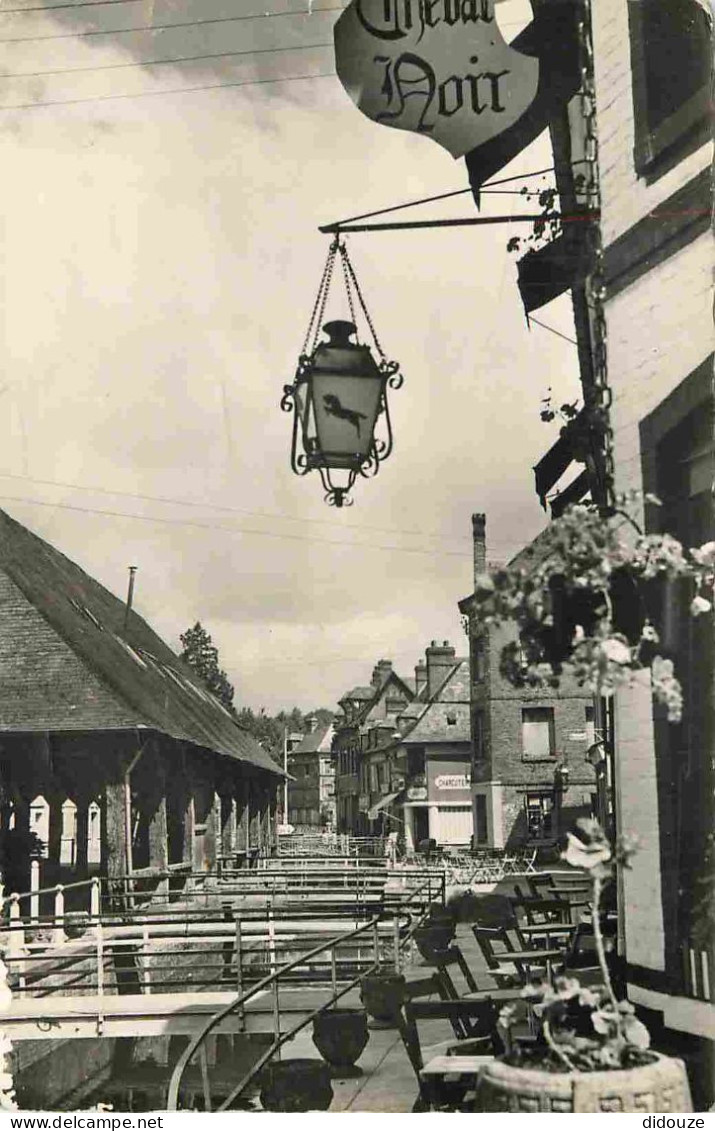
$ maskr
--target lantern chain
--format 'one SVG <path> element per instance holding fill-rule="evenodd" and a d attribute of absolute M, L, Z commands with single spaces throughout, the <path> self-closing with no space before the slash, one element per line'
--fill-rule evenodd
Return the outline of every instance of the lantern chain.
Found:
<path fill-rule="evenodd" d="M 346 277 L 349 275 L 366 321 L 370 330 L 375 347 L 379 355 L 381 362 L 386 362 L 386 357 L 376 333 L 371 317 L 369 313 L 345 244 L 341 244 L 340 249 L 346 273 Z"/>
<path fill-rule="evenodd" d="M 308 354 L 309 346 L 314 350 L 316 343 L 324 312 L 331 281 L 335 257 L 338 247 L 338 239 L 331 242 L 324 268 L 303 344 L 301 355 L 304 356 Z"/>
<path fill-rule="evenodd" d="M 348 255 L 345 243 L 340 243 L 339 248 L 341 258 L 345 287 L 350 314 L 350 319 L 357 330 L 357 325 L 350 275 L 348 268 Z"/>
<path fill-rule="evenodd" d="M 608 383 L 607 328 L 604 305 L 606 293 L 604 277 L 604 255 L 600 220 L 591 225 L 595 264 L 587 282 L 587 300 L 591 315 L 592 353 L 592 375 L 591 402 L 598 416 L 603 438 L 603 458 L 604 482 L 602 486 L 602 498 L 597 501 L 610 513 L 615 505 L 615 474 L 613 448 L 613 435 L 610 417 L 612 391 Z M 578 24 L 581 86 L 580 94 L 585 132 L 585 157 L 587 168 L 587 190 L 599 214 L 601 201 L 599 167 L 599 152 L 591 11 L 591 0 L 583 0 L 581 17 Z"/>
<path fill-rule="evenodd" d="M 339 244 L 337 238 L 331 245 L 326 263 L 324 286 L 322 294 L 318 313 L 314 328 L 313 338 L 311 346 L 311 353 L 315 350 L 324 320 L 326 306 L 331 283 L 335 260 Z"/>

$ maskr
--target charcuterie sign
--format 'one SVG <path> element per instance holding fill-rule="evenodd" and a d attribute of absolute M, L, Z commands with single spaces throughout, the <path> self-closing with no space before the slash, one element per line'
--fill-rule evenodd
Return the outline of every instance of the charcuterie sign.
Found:
<path fill-rule="evenodd" d="M 469 789 L 471 784 L 471 779 L 469 774 L 446 774 L 435 777 L 435 785 L 437 789 L 445 790 L 456 789 Z"/>
<path fill-rule="evenodd" d="M 526 112 L 536 96 L 539 77 L 539 60 L 521 54 L 506 43 L 497 22 L 494 0 L 352 0 L 334 26 L 336 69 L 341 83 L 360 110 L 371 119 L 386 126 L 416 132 L 434 140 L 457 158 L 500 134 Z"/>

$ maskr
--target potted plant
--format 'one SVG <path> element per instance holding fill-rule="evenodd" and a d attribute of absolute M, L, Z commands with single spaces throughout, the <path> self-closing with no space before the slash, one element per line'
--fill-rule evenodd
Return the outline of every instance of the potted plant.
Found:
<path fill-rule="evenodd" d="M 513 622 L 520 636 L 503 647 L 500 666 L 505 677 L 516 686 L 558 687 L 565 668 L 595 695 L 608 696 L 640 670 L 650 669 L 653 698 L 665 705 L 669 722 L 680 722 L 684 697 L 671 660 L 660 645 L 658 588 L 664 583 L 679 580 L 690 584 L 690 612 L 695 617 L 711 611 L 715 573 L 715 541 L 687 551 L 669 534 L 644 535 L 638 530 L 627 539 L 616 523 L 604 518 L 594 505 L 571 506 L 548 526 L 530 552 L 510 566 L 492 571 L 477 580 L 473 629 L 480 635 L 492 625 Z M 622 516 L 635 526 L 625 511 L 618 510 L 615 517 Z"/>
<path fill-rule="evenodd" d="M 397 1028 L 399 1010 L 404 1000 L 406 983 L 405 976 L 393 970 L 378 970 L 362 977 L 360 984 L 360 993 L 361 999 L 371 1019 L 369 1023 L 369 1029 Z"/>
<path fill-rule="evenodd" d="M 582 819 L 578 823 L 582 838 L 568 833 L 568 847 L 562 856 L 566 862 L 589 873 L 592 891 L 592 921 L 602 985 L 583 988 L 576 977 L 564 975 L 551 982 L 528 985 L 522 992 L 522 1001 L 505 1006 L 497 1024 L 507 1052 L 480 1070 L 478 1091 L 480 1110 L 508 1112 L 592 1112 L 693 1111 L 684 1063 L 651 1051 L 649 1034 L 629 1002 L 617 1000 L 610 977 L 600 922 L 602 887 L 611 877 L 614 862 L 626 867 L 635 847 L 631 839 L 621 838 L 613 851 L 597 821 Z M 514 1034 L 521 1010 L 531 1019 L 532 1037 L 520 1040 Z"/>
<path fill-rule="evenodd" d="M 444 950 L 450 945 L 454 937 L 456 928 L 456 919 L 451 909 L 440 903 L 432 903 L 429 908 L 424 921 L 412 930 L 412 937 L 421 956 L 429 962 L 433 950 Z"/>
<path fill-rule="evenodd" d="M 267 1111 L 291 1113 L 328 1110 L 333 1097 L 329 1066 L 321 1060 L 304 1058 L 296 1058 L 274 1061 L 268 1064 L 262 1077 L 260 1096 L 262 1106 Z"/>
<path fill-rule="evenodd" d="M 323 1058 L 330 1066 L 330 1074 L 332 1078 L 346 1079 L 362 1075 L 362 1070 L 356 1063 L 366 1046 L 369 1038 L 366 1010 L 338 1007 L 319 1013 L 313 1020 L 313 1042 Z"/>

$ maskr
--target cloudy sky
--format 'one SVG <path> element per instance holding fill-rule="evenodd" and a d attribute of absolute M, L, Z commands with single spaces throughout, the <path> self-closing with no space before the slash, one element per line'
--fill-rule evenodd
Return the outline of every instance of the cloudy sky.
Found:
<path fill-rule="evenodd" d="M 316 477 L 295 478 L 289 468 L 290 419 L 278 407 L 283 384 L 291 381 L 328 247 L 318 224 L 467 186 L 465 166 L 425 138 L 380 127 L 361 117 L 333 74 L 332 25 L 339 12 L 336 0 L 86 0 L 52 6 L 45 0 L 0 1 L 1 338 L 0 349 L 0 507 L 50 541 L 118 594 L 125 593 L 128 564 L 138 565 L 136 608 L 177 648 L 179 632 L 198 619 L 210 630 L 236 691 L 236 702 L 259 708 L 332 706 L 346 687 L 368 681 L 374 661 L 386 656 L 408 675 L 432 637 L 466 647 L 455 602 L 471 590 L 471 512 L 485 510 L 492 559 L 506 559 L 544 526 L 530 469 L 557 436 L 538 416 L 549 385 L 558 401 L 578 394 L 575 346 L 536 326 L 527 328 L 506 243 L 516 229 L 499 226 L 353 235 L 349 249 L 384 348 L 401 363 L 406 384 L 391 398 L 396 451 L 374 480 L 357 483 L 353 509 L 327 509 Z M 527 172 L 551 164 L 545 137 L 502 174 Z M 523 0 L 508 0 L 497 9 L 507 39 L 516 33 L 529 9 Z M 475 215 L 470 196 L 416 210 L 420 217 Z M 573 334 L 569 304 L 559 299 L 538 316 L 568 336 Z M 492 196 L 483 212 L 518 210 L 519 197 Z M 345 314 L 336 293 L 332 316 Z"/>

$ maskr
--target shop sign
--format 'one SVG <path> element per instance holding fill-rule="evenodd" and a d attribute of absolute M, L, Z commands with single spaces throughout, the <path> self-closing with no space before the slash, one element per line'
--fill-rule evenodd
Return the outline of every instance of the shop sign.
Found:
<path fill-rule="evenodd" d="M 411 787 L 407 789 L 407 797 L 408 801 L 420 801 L 427 800 L 427 787 Z"/>
<path fill-rule="evenodd" d="M 471 779 L 469 774 L 447 774 L 438 776 L 433 780 L 436 788 L 442 790 L 469 790 L 471 783 Z"/>
<path fill-rule="evenodd" d="M 366 116 L 383 125 L 419 133 L 435 141 L 457 158 L 485 143 L 512 126 L 530 107 L 536 95 L 539 79 L 539 61 L 510 47 L 502 36 L 495 13 L 494 0 L 352 0 L 334 26 L 336 73 L 351 99 Z"/>

